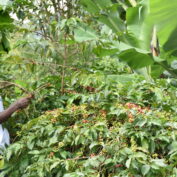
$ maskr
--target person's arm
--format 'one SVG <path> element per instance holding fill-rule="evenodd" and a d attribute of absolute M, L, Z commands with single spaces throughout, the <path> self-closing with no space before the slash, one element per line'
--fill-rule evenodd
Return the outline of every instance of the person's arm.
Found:
<path fill-rule="evenodd" d="M 0 113 L 0 123 L 7 121 L 10 116 L 15 112 L 20 109 L 26 108 L 29 104 L 31 100 L 33 97 L 34 96 L 29 95 L 31 96 L 29 96 L 22 98 L 19 99 L 14 103 L 9 106 L 10 107 L 5 110 L 1 112 Z"/>

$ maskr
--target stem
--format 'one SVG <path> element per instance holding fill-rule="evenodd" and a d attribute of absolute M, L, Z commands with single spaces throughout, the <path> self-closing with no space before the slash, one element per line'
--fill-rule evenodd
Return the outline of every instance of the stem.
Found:
<path fill-rule="evenodd" d="M 166 66 L 166 65 L 162 63 L 157 63 L 160 65 L 170 73 L 173 77 L 177 78 L 177 74 L 169 67 L 171 66 Z"/>
<path fill-rule="evenodd" d="M 62 75 L 61 86 L 61 90 L 62 94 L 64 94 L 64 90 L 65 80 L 64 81 L 65 77 L 65 72 L 66 66 L 65 68 L 66 64 L 67 56 L 67 51 L 66 38 L 66 34 L 65 36 L 65 40 L 64 51 L 63 62 Z"/>
<path fill-rule="evenodd" d="M 137 2 L 134 0 L 129 0 L 130 4 L 134 7 L 138 6 L 137 5 Z"/>
<path fill-rule="evenodd" d="M 37 65 L 41 65 L 45 66 L 45 64 L 48 68 L 49 65 L 55 67 L 55 66 L 60 67 L 61 67 L 64 68 L 62 67 L 67 68 L 73 70 L 79 70 L 79 68 L 74 67 L 65 65 L 61 65 L 56 63 L 55 65 L 55 63 L 47 62 L 42 62 L 34 61 L 33 59 L 25 59 L 29 62 L 28 63 L 32 64 L 31 63 Z M 75 54 L 74 52 L 73 55 Z M 28 61 L 30 60 L 30 62 Z M 64 59 L 64 56 L 63 57 Z M 67 57 L 68 59 L 68 56 Z"/>
<path fill-rule="evenodd" d="M 7 81 L 0 81 L 1 84 L 5 84 L 5 86 L 8 86 L 13 85 L 17 87 L 26 93 L 29 94 L 29 91 L 28 91 L 19 85 L 15 83 Z"/>

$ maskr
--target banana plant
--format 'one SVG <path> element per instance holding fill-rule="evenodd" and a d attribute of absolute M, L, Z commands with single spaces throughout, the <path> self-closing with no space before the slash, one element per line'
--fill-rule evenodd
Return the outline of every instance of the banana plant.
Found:
<path fill-rule="evenodd" d="M 83 7 L 99 21 L 109 27 L 117 36 L 118 41 L 113 41 L 112 44 L 115 47 L 119 49 L 118 56 L 121 60 L 127 62 L 130 67 L 135 70 L 142 73 L 145 75 L 150 77 L 150 75 L 156 77 L 160 75 L 165 69 L 177 79 L 177 70 L 170 67 L 170 62 L 175 59 L 174 55 L 177 55 L 176 37 L 177 31 L 177 22 L 174 17 L 177 15 L 177 11 L 174 9 L 177 5 L 177 1 L 175 0 L 170 1 L 170 3 L 166 0 L 162 4 L 161 0 L 151 0 L 133 1 L 129 1 L 131 6 L 123 6 L 118 0 L 116 4 L 109 0 L 105 0 L 101 1 L 97 0 L 80 0 Z M 125 12 L 125 19 L 121 17 L 120 10 L 119 11 L 121 5 Z M 154 51 L 159 48 L 158 55 L 154 55 Z"/>

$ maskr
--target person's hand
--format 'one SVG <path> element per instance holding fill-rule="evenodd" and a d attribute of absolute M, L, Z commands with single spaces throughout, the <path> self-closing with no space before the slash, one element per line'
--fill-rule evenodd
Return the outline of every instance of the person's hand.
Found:
<path fill-rule="evenodd" d="M 30 104 L 31 100 L 33 97 L 34 96 L 30 95 L 29 96 L 22 98 L 19 99 L 15 102 L 19 110 L 20 109 L 24 109 L 25 108 Z"/>

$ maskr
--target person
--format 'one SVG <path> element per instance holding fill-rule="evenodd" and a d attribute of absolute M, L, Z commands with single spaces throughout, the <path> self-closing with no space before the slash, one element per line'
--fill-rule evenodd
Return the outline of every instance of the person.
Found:
<path fill-rule="evenodd" d="M 12 114 L 18 110 L 26 108 L 30 103 L 32 98 L 33 98 L 35 97 L 31 94 L 27 96 L 26 97 L 18 99 L 17 101 L 12 104 L 6 109 L 4 111 L 0 112 L 0 123 L 2 123 L 8 120 Z"/>
<path fill-rule="evenodd" d="M 2 98 L 0 95 L 0 123 L 3 123 L 4 122 L 8 120 L 13 113 L 20 109 L 24 109 L 25 108 L 29 105 L 31 100 L 33 97 L 33 95 L 29 95 L 27 96 L 19 99 L 8 107 L 8 108 L 4 110 Z M 3 128 L 2 124 L 0 124 L 0 153 L 2 153 L 2 151 L 6 146 L 10 144 L 10 138 L 8 130 L 5 128 Z"/>
<path fill-rule="evenodd" d="M 2 149 L 3 149 L 10 144 L 10 138 L 8 130 L 6 128 L 2 128 L 4 127 L 0 124 L 0 153 L 2 154 L 1 148 Z M 2 102 L 2 98 L 0 95 L 0 112 L 4 111 L 3 100 Z"/>

